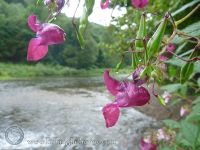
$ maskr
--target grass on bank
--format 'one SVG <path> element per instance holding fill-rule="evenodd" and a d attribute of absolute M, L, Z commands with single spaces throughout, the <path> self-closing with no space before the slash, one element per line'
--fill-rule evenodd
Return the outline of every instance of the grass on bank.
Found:
<path fill-rule="evenodd" d="M 34 65 L 20 64 L 4 63 L 0 63 L 0 80 L 6 80 L 15 78 L 19 78 L 38 77 L 51 77 L 56 76 L 54 77 L 73 76 L 101 76 L 104 70 L 105 69 L 96 68 L 87 70 L 83 69 L 78 69 L 70 68 L 65 66 L 55 65 L 51 65 L 43 64 L 39 63 Z M 124 69 L 120 71 L 120 73 L 124 73 L 129 72 L 125 69 Z"/>

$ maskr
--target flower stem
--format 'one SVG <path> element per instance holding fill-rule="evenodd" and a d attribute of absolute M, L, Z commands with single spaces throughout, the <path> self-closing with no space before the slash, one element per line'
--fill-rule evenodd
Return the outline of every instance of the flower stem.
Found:
<path fill-rule="evenodd" d="M 176 27 L 177 26 L 183 22 L 191 16 L 200 6 L 200 4 L 196 6 L 191 12 L 181 19 L 175 22 Z"/>

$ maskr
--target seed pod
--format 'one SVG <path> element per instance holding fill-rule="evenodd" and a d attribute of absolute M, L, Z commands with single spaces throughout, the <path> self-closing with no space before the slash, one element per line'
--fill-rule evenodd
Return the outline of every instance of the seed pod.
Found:
<path fill-rule="evenodd" d="M 116 66 L 115 68 L 117 73 L 121 68 L 123 64 L 124 59 L 124 55 L 122 55 L 122 57 L 120 61 Z"/>
<path fill-rule="evenodd" d="M 137 33 L 136 39 L 140 39 L 142 40 L 136 40 L 135 43 L 136 50 L 142 50 L 144 47 L 142 38 L 143 39 L 145 37 L 147 33 L 146 24 L 146 15 L 144 12 L 141 17 L 140 22 L 139 29 Z"/>
<path fill-rule="evenodd" d="M 156 31 L 148 42 L 147 45 L 147 55 L 148 53 L 147 59 L 151 57 L 158 52 L 159 49 L 164 35 L 167 23 L 168 17 L 169 19 L 169 14 L 167 13 L 162 21 L 158 27 Z"/>

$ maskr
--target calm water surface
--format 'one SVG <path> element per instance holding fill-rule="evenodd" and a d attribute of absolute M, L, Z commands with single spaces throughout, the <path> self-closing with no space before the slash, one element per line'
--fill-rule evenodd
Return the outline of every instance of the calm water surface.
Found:
<path fill-rule="evenodd" d="M 145 129 L 155 125 L 157 121 L 131 108 L 121 109 L 121 115 L 118 122 L 114 127 L 107 129 L 102 114 L 101 110 L 104 105 L 113 99 L 105 89 L 102 83 L 102 79 L 100 77 L 76 78 L 69 77 L 67 78 L 62 78 L 30 79 L 7 81 L 0 81 L 0 149 L 47 149 L 58 150 L 62 149 L 71 150 L 138 150 L 138 143 L 142 133 Z M 14 141 L 19 140 L 21 133 L 10 130 L 7 129 L 11 127 L 16 126 L 22 129 L 24 136 L 23 140 L 20 144 L 14 145 L 10 144 L 8 140 Z M 8 133 L 5 137 L 5 132 Z"/>

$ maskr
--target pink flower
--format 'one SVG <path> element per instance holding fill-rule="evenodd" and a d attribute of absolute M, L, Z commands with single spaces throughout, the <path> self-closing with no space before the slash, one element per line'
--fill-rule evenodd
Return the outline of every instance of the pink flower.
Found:
<path fill-rule="evenodd" d="M 165 91 L 162 96 L 164 99 L 166 104 L 167 103 L 170 101 L 170 100 L 172 96 L 169 92 Z"/>
<path fill-rule="evenodd" d="M 123 81 L 119 81 L 113 78 L 109 75 L 109 70 L 105 70 L 104 73 L 104 82 L 106 86 L 106 87 L 111 94 L 115 96 L 115 101 L 112 103 L 105 105 L 102 111 L 106 122 L 106 127 L 111 127 L 115 125 L 119 117 L 120 112 L 119 111 L 119 107 L 123 107 L 140 106 L 144 105 L 149 102 L 150 98 L 150 95 L 148 91 L 143 87 L 134 83 L 135 82 Z"/>
<path fill-rule="evenodd" d="M 100 3 L 100 5 L 101 9 L 105 9 L 109 7 L 109 0 L 101 0 Z"/>
<path fill-rule="evenodd" d="M 57 44 L 62 43 L 65 39 L 65 33 L 63 29 L 62 29 L 58 26 L 54 24 L 48 23 L 44 23 L 42 24 L 37 21 L 37 16 L 33 14 L 28 17 L 28 24 L 31 30 L 32 29 L 35 33 L 36 31 L 36 38 L 32 38 L 29 43 L 28 48 L 27 60 L 33 61 L 37 61 L 41 59 L 47 54 L 48 50 L 48 45 Z"/>
<path fill-rule="evenodd" d="M 137 8 L 142 8 L 146 6 L 147 5 L 148 5 L 149 0 L 131 0 L 132 5 L 136 7 Z"/>
<path fill-rule="evenodd" d="M 176 45 L 173 43 L 169 43 L 167 46 L 167 51 L 172 52 L 176 49 Z"/>
<path fill-rule="evenodd" d="M 157 145 L 152 142 L 150 138 L 142 138 L 140 141 L 140 150 L 157 150 Z"/>
<path fill-rule="evenodd" d="M 168 57 L 164 56 L 165 55 L 160 55 L 159 59 L 161 60 L 159 61 L 164 61 L 168 60 Z"/>
<path fill-rule="evenodd" d="M 164 129 L 158 129 L 157 136 L 158 141 L 164 140 L 165 141 L 169 141 L 171 139 L 169 133 L 168 135 Z"/>
<path fill-rule="evenodd" d="M 180 116 L 182 117 L 188 114 L 190 111 L 189 107 L 186 105 L 182 106 L 181 105 L 180 112 Z"/>
<path fill-rule="evenodd" d="M 55 0 L 56 4 L 55 2 L 56 6 L 54 7 L 56 7 L 56 11 L 60 12 L 61 11 L 65 4 L 65 0 Z M 44 4 L 47 5 L 51 5 L 53 2 L 53 4 L 55 3 L 51 0 L 44 0 Z"/>

